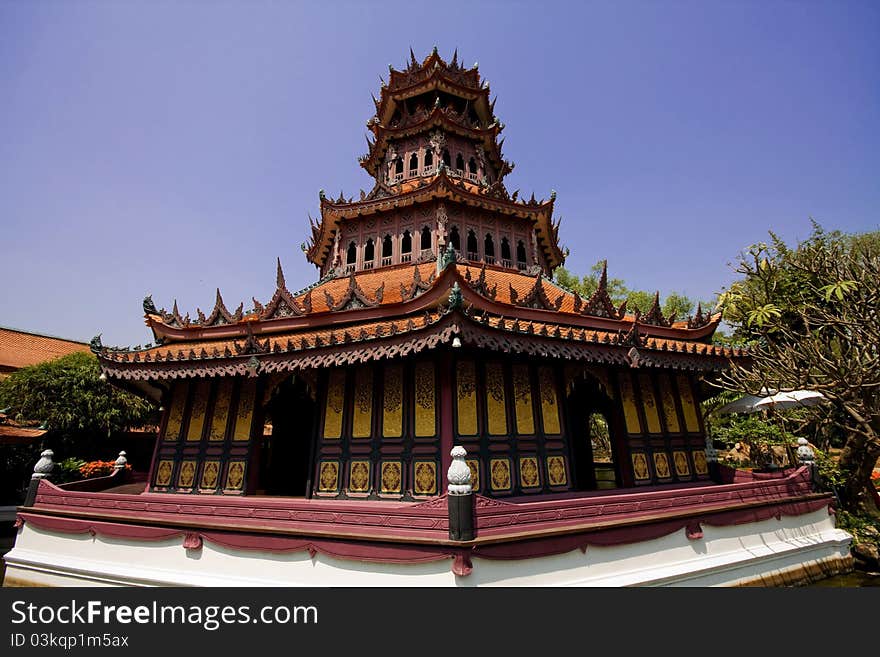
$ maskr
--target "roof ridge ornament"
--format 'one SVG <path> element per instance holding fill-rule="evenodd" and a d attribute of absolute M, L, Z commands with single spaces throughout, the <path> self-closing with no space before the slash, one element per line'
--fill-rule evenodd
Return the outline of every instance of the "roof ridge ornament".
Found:
<path fill-rule="evenodd" d="M 660 307 L 659 296 L 659 291 L 655 292 L 651 307 L 645 315 L 640 315 L 637 310 L 636 314 L 637 320 L 643 324 L 665 327 L 671 327 L 674 317 L 667 319 L 664 316 Z"/>

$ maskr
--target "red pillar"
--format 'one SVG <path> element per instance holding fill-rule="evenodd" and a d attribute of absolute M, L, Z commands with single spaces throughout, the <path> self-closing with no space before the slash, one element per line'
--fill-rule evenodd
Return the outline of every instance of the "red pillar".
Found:
<path fill-rule="evenodd" d="M 454 445 L 453 423 L 454 419 L 453 406 L 454 401 L 453 378 L 452 373 L 453 359 L 445 356 L 438 361 L 439 370 L 440 400 L 440 426 L 439 430 L 441 457 L 441 487 L 438 492 L 442 494 L 446 492 L 448 484 L 447 477 L 447 472 L 452 460 L 450 453 Z"/>

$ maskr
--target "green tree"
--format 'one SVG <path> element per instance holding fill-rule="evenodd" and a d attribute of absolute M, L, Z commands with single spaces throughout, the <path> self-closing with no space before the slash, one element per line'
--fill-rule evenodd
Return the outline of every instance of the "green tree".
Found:
<path fill-rule="evenodd" d="M 0 382 L 0 407 L 7 407 L 7 413 L 19 420 L 40 420 L 48 430 L 45 441 L 55 449 L 68 450 L 73 443 L 86 450 L 97 441 L 114 433 L 155 422 L 154 406 L 143 399 L 100 381 L 100 365 L 93 355 L 86 353 L 75 353 L 57 359 L 21 369 Z"/>
<path fill-rule="evenodd" d="M 848 511 L 878 513 L 871 486 L 870 474 L 880 454 L 880 232 L 852 235 L 825 231 L 815 222 L 810 237 L 792 249 L 773 233 L 770 242 L 755 244 L 741 254 L 736 271 L 744 277 L 733 284 L 720 298 L 726 321 L 732 325 L 738 342 L 748 344 L 752 356 L 748 365 L 735 365 L 722 376 L 721 383 L 729 389 L 758 395 L 762 389 L 792 390 L 805 388 L 822 392 L 829 401 L 809 409 L 819 424 L 824 424 L 826 434 L 844 436 L 839 464 L 843 479 L 840 500 Z"/>

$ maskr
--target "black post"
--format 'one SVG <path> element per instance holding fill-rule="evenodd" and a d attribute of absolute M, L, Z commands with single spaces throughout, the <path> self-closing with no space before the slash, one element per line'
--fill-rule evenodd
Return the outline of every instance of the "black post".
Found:
<path fill-rule="evenodd" d="M 459 541 L 469 541 L 474 539 L 474 497 L 472 493 L 466 494 L 449 494 L 447 497 L 448 502 L 449 524 L 449 536 L 450 540 Z"/>

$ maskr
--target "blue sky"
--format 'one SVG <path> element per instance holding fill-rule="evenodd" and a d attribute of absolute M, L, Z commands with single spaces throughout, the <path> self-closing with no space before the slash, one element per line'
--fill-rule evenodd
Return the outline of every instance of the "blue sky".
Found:
<path fill-rule="evenodd" d="M 608 258 L 610 274 L 636 287 L 708 298 L 733 279 L 731 265 L 741 247 L 766 239 L 769 228 L 791 241 L 808 235 L 810 215 L 832 230 L 877 230 L 880 190 L 880 3 L 872 2 L 369 2 L 58 2 L 0 1 L 0 225 L 5 246 L 0 264 L 0 324 L 85 340 L 100 332 L 106 344 L 136 344 L 152 339 L 142 320 L 141 301 L 146 293 L 168 308 L 176 297 L 182 311 L 210 310 L 218 285 L 230 309 L 254 296 L 264 302 L 274 291 L 275 257 L 281 257 L 290 289 L 317 279 L 298 246 L 308 237 L 308 215 L 318 212 L 318 190 L 355 196 L 372 181 L 357 164 L 380 75 L 406 64 L 410 45 L 421 59 L 435 43 L 446 58 L 456 47 L 466 63 L 478 63 L 498 100 L 495 111 L 505 124 L 505 156 L 517 164 L 507 187 L 544 198 L 556 189 L 562 241 L 571 251 L 567 268 L 585 273 L 597 259 Z"/>

